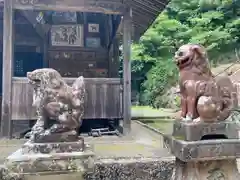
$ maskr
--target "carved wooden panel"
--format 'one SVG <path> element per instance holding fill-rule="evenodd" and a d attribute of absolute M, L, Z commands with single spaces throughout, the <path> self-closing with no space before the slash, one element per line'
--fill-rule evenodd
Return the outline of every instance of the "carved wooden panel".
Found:
<path fill-rule="evenodd" d="M 74 51 L 55 50 L 53 51 L 49 51 L 49 67 L 55 69 L 60 72 L 60 74 L 64 77 L 77 77 L 81 75 L 85 77 L 107 77 L 108 75 L 108 56 L 107 51 L 88 51 L 84 50 Z"/>
<path fill-rule="evenodd" d="M 79 51 L 74 51 L 60 50 L 56 50 L 54 51 L 49 51 L 49 56 L 51 60 L 57 60 L 61 59 L 72 60 L 86 60 L 90 61 L 91 60 L 95 60 L 96 56 L 96 52 L 92 51 L 83 51 L 85 50 Z M 104 55 L 103 57 L 105 57 Z"/>

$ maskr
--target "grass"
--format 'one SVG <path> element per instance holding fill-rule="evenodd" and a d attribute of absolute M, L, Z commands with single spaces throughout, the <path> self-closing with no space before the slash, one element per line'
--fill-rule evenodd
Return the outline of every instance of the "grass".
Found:
<path fill-rule="evenodd" d="M 162 109 L 164 108 L 159 109 L 155 109 L 151 107 L 147 106 L 132 106 L 132 117 L 138 117 L 142 118 L 147 117 L 145 118 L 150 117 L 169 117 L 173 116 L 174 112 L 175 114 L 174 110 L 170 109 Z"/>
<path fill-rule="evenodd" d="M 138 143 L 134 143 L 134 141 L 132 144 L 128 143 L 110 144 L 94 144 L 94 151 L 98 157 L 133 157 L 140 156 L 140 157 L 144 156 L 148 157 L 152 156 L 152 150 L 156 149 L 156 147 L 161 147 L 159 143 L 158 146 L 154 145 L 150 145 L 146 146 L 145 144 Z M 156 142 L 155 144 L 157 144 Z"/>
<path fill-rule="evenodd" d="M 155 109 L 151 107 L 147 106 L 132 106 L 132 117 L 135 118 L 143 123 L 148 125 L 149 126 L 159 130 L 160 131 L 166 134 L 171 133 L 173 124 L 173 116 L 177 113 L 172 109 L 165 109 L 163 108 L 159 109 Z"/>
<path fill-rule="evenodd" d="M 168 134 L 172 132 L 173 123 L 173 119 L 153 119 L 155 120 L 149 119 L 143 119 L 139 120 L 139 121 L 149 126 L 159 130 L 160 131 L 165 134 Z"/>
<path fill-rule="evenodd" d="M 112 151 L 123 151 L 127 152 L 128 151 L 132 151 L 143 150 L 145 148 L 144 145 L 140 144 L 133 144 L 124 143 L 120 144 L 94 144 L 94 150 L 98 152 L 100 151 L 101 153 L 101 151 L 105 152 Z"/>

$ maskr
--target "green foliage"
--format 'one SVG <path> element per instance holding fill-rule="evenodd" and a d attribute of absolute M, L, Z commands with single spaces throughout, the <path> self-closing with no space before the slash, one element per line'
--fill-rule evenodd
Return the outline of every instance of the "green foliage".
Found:
<path fill-rule="evenodd" d="M 229 53 L 235 48 L 239 46 L 240 39 L 240 0 L 172 0 L 163 13 L 160 14 L 152 25 L 142 37 L 138 43 L 132 45 L 132 70 L 135 78 L 138 79 L 142 77 L 137 86 L 140 94 L 142 104 L 151 105 L 155 107 L 163 107 L 168 106 L 171 101 L 166 99 L 166 94 L 170 87 L 176 84 L 178 76 L 178 72 L 172 60 L 174 53 L 179 46 L 185 43 L 196 43 L 201 44 L 207 48 L 211 63 L 215 64 L 218 63 L 219 57 L 225 53 Z"/>
<path fill-rule="evenodd" d="M 160 96 L 164 94 L 166 89 L 171 87 L 171 86 L 175 84 L 175 81 L 177 77 L 176 68 L 173 64 L 172 60 L 171 59 L 167 59 L 169 60 L 156 62 L 156 63 L 152 68 L 147 74 L 147 79 L 143 84 L 143 86 L 145 90 L 145 97 L 148 101 L 147 100 L 148 103 L 146 104 L 150 104 L 154 107 L 159 107 L 165 104 L 158 100 L 156 99 L 160 98 Z"/>

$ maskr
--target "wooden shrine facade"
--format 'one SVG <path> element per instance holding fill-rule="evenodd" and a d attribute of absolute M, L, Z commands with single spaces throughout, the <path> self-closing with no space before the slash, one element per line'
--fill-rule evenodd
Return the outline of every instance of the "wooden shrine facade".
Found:
<path fill-rule="evenodd" d="M 2 102 L 1 125 L 1 137 L 11 137 L 12 133 L 12 120 L 29 119 L 35 119 L 34 110 L 31 106 L 32 96 L 31 88 L 27 86 L 27 81 L 25 77 L 15 77 L 14 73 L 14 69 L 19 66 L 15 63 L 16 50 L 30 51 L 32 49 L 43 54 L 43 60 L 42 67 L 49 67 L 58 70 L 65 79 L 70 83 L 78 76 L 82 75 L 86 78 L 87 98 L 85 118 L 91 119 L 98 118 L 106 119 L 123 118 L 123 129 L 125 134 L 130 131 L 131 123 L 131 74 L 130 51 L 132 40 L 137 40 L 146 30 L 160 12 L 164 9 L 166 4 L 157 0 L 6 0 L 2 2 L 3 12 L 3 33 L 2 44 L 3 48 L 2 53 L 3 58 L 2 67 Z M 25 36 L 19 35 L 16 29 L 20 26 L 16 16 L 18 12 L 33 26 L 35 40 L 30 40 L 27 31 Z M 61 19 L 54 19 L 54 12 L 71 12 L 73 16 L 68 19 L 71 20 L 76 19 L 76 22 L 61 22 Z M 123 47 L 123 80 L 118 76 L 119 48 L 120 43 Z M 63 41 L 64 37 L 59 38 L 59 28 L 62 31 L 69 29 L 77 34 L 72 41 L 69 34 L 68 41 Z"/>

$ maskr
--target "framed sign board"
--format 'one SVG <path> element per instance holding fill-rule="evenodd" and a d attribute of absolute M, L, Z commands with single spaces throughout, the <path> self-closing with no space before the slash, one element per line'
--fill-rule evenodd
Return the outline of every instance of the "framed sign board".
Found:
<path fill-rule="evenodd" d="M 95 33 L 99 33 L 99 24 L 88 24 L 88 32 Z"/>
<path fill-rule="evenodd" d="M 51 29 L 51 45 L 54 46 L 60 46 L 77 47 L 82 47 L 83 45 L 83 26 L 81 25 L 53 25 Z"/>
<path fill-rule="evenodd" d="M 99 37 L 94 38 L 96 37 L 87 37 L 86 40 L 86 46 L 90 48 L 99 48 L 101 46 L 101 42 Z"/>

